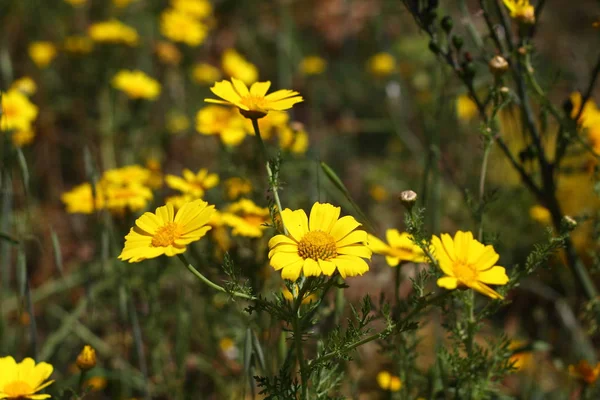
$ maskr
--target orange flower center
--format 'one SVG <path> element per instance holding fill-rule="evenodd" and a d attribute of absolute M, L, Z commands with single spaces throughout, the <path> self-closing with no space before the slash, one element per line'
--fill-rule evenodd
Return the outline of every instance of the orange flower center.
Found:
<path fill-rule="evenodd" d="M 323 260 L 328 260 L 335 257 L 337 254 L 336 240 L 329 234 L 318 230 L 316 231 L 312 231 L 307 233 L 298 244 L 298 255 L 305 259 L 310 258 L 316 261 L 320 259 Z"/>
<path fill-rule="evenodd" d="M 268 101 L 262 96 L 255 96 L 250 94 L 241 98 L 240 102 L 250 110 L 253 111 L 268 111 Z"/>
<path fill-rule="evenodd" d="M 467 283 L 476 281 L 478 277 L 478 273 L 476 269 L 465 261 L 458 260 L 454 265 L 454 273 L 457 279 L 463 283 Z"/>
<path fill-rule="evenodd" d="M 2 107 L 2 115 L 7 118 L 12 118 L 17 116 L 18 114 L 18 107 L 16 107 L 10 104 L 3 104 Z"/>
<path fill-rule="evenodd" d="M 14 381 L 5 385 L 2 391 L 5 394 L 10 398 L 19 398 L 19 397 L 31 394 L 34 392 L 33 388 L 26 382 L 22 381 Z"/>
<path fill-rule="evenodd" d="M 151 245 L 155 247 L 167 247 L 174 244 L 177 239 L 183 234 L 181 226 L 175 222 L 170 222 L 165 225 L 157 230 L 152 239 Z"/>

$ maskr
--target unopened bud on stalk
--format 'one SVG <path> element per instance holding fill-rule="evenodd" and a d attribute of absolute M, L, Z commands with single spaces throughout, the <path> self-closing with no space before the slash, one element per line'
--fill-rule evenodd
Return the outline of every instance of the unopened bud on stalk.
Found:
<path fill-rule="evenodd" d="M 449 32 L 452 31 L 453 27 L 453 21 L 451 17 L 450 16 L 446 16 L 442 18 L 441 22 L 441 26 L 443 30 L 447 33 L 451 33 Z"/>
<path fill-rule="evenodd" d="M 95 367 L 97 362 L 96 357 L 96 353 L 95 349 L 88 345 L 85 345 L 83 349 L 78 356 L 76 360 L 76 364 L 81 371 L 84 372 L 89 370 Z"/>
<path fill-rule="evenodd" d="M 464 41 L 462 37 L 454 35 L 453 37 L 452 35 L 452 43 L 457 50 L 460 50 L 462 47 L 464 43 Z"/>
<path fill-rule="evenodd" d="M 407 211 L 411 211 L 413 207 L 417 200 L 417 195 L 414 191 L 410 190 L 406 190 L 406 191 L 401 192 L 399 198 L 401 202 L 407 210 Z"/>
<path fill-rule="evenodd" d="M 488 66 L 490 71 L 496 78 L 500 78 L 509 69 L 509 65 L 506 59 L 501 56 L 495 56 L 489 61 Z"/>
<path fill-rule="evenodd" d="M 576 220 L 573 217 L 566 215 L 562 218 L 562 224 L 565 230 L 572 231 L 576 228 L 578 224 Z"/>

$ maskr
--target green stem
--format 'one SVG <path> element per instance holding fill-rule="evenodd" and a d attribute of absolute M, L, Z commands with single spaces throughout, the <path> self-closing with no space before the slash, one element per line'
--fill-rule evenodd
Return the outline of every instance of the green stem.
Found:
<path fill-rule="evenodd" d="M 474 308 L 475 296 L 473 290 L 469 290 L 466 305 L 468 317 L 467 326 L 467 336 L 465 345 L 468 358 L 471 358 L 473 353 L 473 346 L 475 329 L 476 323 L 474 313 Z M 473 398 L 473 387 L 472 382 L 470 379 L 468 382 L 468 398 L 471 399 Z"/>
<path fill-rule="evenodd" d="M 187 269 L 200 280 L 212 288 L 218 291 L 232 295 L 233 297 L 237 297 L 249 300 L 256 300 L 256 297 L 247 294 L 234 291 L 229 291 L 211 281 L 207 278 L 201 273 L 191 264 L 188 261 L 184 254 L 179 254 L 178 256 Z"/>
<path fill-rule="evenodd" d="M 489 156 L 492 148 L 493 140 L 486 138 L 485 146 L 480 174 L 479 189 L 479 197 L 480 207 L 482 206 L 484 198 L 485 190 L 485 183 L 486 179 Z M 483 238 L 483 212 L 482 209 L 479 218 L 479 225 L 478 240 L 481 242 Z"/>
<path fill-rule="evenodd" d="M 300 367 L 300 371 L 302 391 L 301 399 L 304 400 L 308 399 L 308 368 L 304 357 L 302 341 L 302 334 L 300 322 L 301 322 L 300 308 L 302 304 L 302 300 L 304 296 L 304 290 L 300 289 L 294 304 L 294 318 L 292 322 L 293 334 L 297 360 Z"/>

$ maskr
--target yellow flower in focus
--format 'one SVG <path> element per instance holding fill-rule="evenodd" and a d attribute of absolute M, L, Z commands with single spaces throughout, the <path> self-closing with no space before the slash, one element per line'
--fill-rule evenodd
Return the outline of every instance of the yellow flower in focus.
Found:
<path fill-rule="evenodd" d="M 11 140 L 14 146 L 20 148 L 28 145 L 32 143 L 35 137 L 35 132 L 32 130 L 20 130 L 14 132 L 11 137 Z"/>
<path fill-rule="evenodd" d="M 74 54 L 84 55 L 90 53 L 93 49 L 93 41 L 89 37 L 85 36 L 68 36 L 65 40 L 63 45 L 63 49 L 67 52 Z"/>
<path fill-rule="evenodd" d="M 166 127 L 168 132 L 172 134 L 176 134 L 184 132 L 188 130 L 190 126 L 190 121 L 186 115 L 180 112 L 172 112 L 167 115 Z"/>
<path fill-rule="evenodd" d="M 301 304 L 308 304 L 317 300 L 317 296 L 315 293 L 307 294 L 309 293 L 304 293 L 304 297 L 301 302 Z M 284 284 L 282 288 L 282 293 L 285 299 L 291 302 L 294 300 L 294 294 L 290 292 L 290 291 Z M 297 294 L 299 289 L 298 284 L 294 284 L 294 290 Z"/>
<path fill-rule="evenodd" d="M 201 63 L 194 66 L 192 72 L 192 77 L 193 81 L 199 84 L 204 85 L 211 84 L 220 79 L 221 77 L 221 73 L 219 69 L 209 64 L 205 63 Z"/>
<path fill-rule="evenodd" d="M 250 85 L 258 80 L 258 70 L 256 66 L 248 61 L 236 51 L 233 49 L 228 49 L 223 53 L 221 65 L 222 69 L 227 76 L 238 79 L 245 83 L 246 85 Z"/>
<path fill-rule="evenodd" d="M 63 0 L 66 2 L 75 7 L 84 5 L 87 1 L 88 0 Z"/>
<path fill-rule="evenodd" d="M 223 100 L 209 99 L 205 99 L 206 102 L 235 106 L 239 108 L 241 114 L 250 119 L 258 119 L 264 117 L 271 111 L 280 111 L 292 108 L 294 104 L 304 101 L 298 92 L 290 90 L 279 90 L 268 95 L 266 94 L 270 87 L 271 82 L 255 82 L 249 89 L 243 82 L 233 77 L 230 82 L 225 80 L 216 83 L 211 89 L 212 92 Z"/>
<path fill-rule="evenodd" d="M 219 135 L 222 142 L 229 146 L 238 146 L 243 140 L 247 133 L 245 125 L 246 121 L 236 110 L 224 107 L 211 105 L 203 108 L 198 111 L 196 118 L 196 129 L 200 134 L 207 135 Z"/>
<path fill-rule="evenodd" d="M 112 83 L 113 87 L 126 93 L 129 98 L 134 99 L 144 99 L 155 100 L 160 95 L 161 87 L 159 83 L 155 80 L 139 70 L 130 71 L 126 70 L 122 70 L 113 77 Z"/>
<path fill-rule="evenodd" d="M 368 61 L 367 65 L 370 73 L 377 77 L 384 77 L 388 76 L 396 71 L 396 61 L 394 57 L 390 54 L 385 52 L 381 52 L 372 56 Z"/>
<path fill-rule="evenodd" d="M 249 180 L 238 177 L 233 177 L 228 179 L 224 183 L 225 190 L 228 199 L 234 200 L 243 195 L 251 193 L 252 189 L 252 185 Z"/>
<path fill-rule="evenodd" d="M 203 24 L 187 14 L 173 9 L 166 9 L 161 15 L 160 30 L 162 35 L 175 42 L 181 42 L 193 47 L 202 44 L 207 34 L 207 27 Z"/>
<path fill-rule="evenodd" d="M 146 185 L 150 178 L 151 174 L 150 170 L 139 165 L 134 164 L 118 168 L 111 169 L 104 172 L 101 179 L 101 183 L 107 185 L 120 185 L 124 186 L 129 185 Z"/>
<path fill-rule="evenodd" d="M 488 284 L 501 285 L 508 283 L 509 279 L 503 267 L 494 265 L 498 261 L 499 256 L 491 245 L 486 246 L 474 239 L 471 232 L 458 231 L 453 239 L 449 234 L 442 234 L 441 238 L 433 236 L 432 243 L 439 265 L 445 275 L 437 280 L 437 286 L 452 290 L 461 287 L 469 287 L 493 299 L 504 299 L 501 295 L 486 285 Z"/>
<path fill-rule="evenodd" d="M 380 254 L 386 256 L 386 261 L 391 267 L 395 267 L 401 262 L 411 262 L 418 263 L 428 261 L 422 249 L 413 242 L 410 235 L 406 232 L 401 233 L 396 229 L 388 229 L 386 232 L 386 239 L 389 244 L 385 243 L 373 235 L 369 234 L 367 244 L 373 253 Z"/>
<path fill-rule="evenodd" d="M 535 205 L 530 208 L 529 213 L 530 217 L 537 222 L 538 222 L 544 225 L 550 225 L 551 223 L 551 215 L 548 209 L 542 206 L 538 205 Z"/>
<path fill-rule="evenodd" d="M 459 120 L 464 121 L 469 121 L 473 119 L 478 113 L 478 109 L 476 104 L 467 94 L 463 94 L 458 96 L 456 100 L 456 113 Z"/>
<path fill-rule="evenodd" d="M 137 184 L 132 184 L 125 186 L 107 186 L 104 190 L 106 208 L 114 212 L 122 212 L 126 209 L 133 211 L 139 211 L 144 209 L 153 198 L 152 192 L 148 187 Z"/>
<path fill-rule="evenodd" d="M 182 55 L 179 49 L 172 43 L 165 41 L 159 41 L 155 46 L 155 51 L 160 61 L 165 64 L 175 66 L 179 64 L 182 58 Z"/>
<path fill-rule="evenodd" d="M 45 394 L 35 394 L 51 384 L 55 381 L 47 381 L 53 371 L 53 366 L 45 362 L 41 362 L 36 365 L 35 361 L 30 358 L 25 358 L 18 364 L 13 357 L 8 356 L 0 358 L 0 399 L 25 399 L 38 400 L 50 398 L 52 396 Z"/>
<path fill-rule="evenodd" d="M 212 7 L 211 3 L 207 0 L 171 0 L 171 5 L 174 9 L 178 11 L 186 14 L 194 18 L 203 19 L 209 17 L 212 13 Z"/>
<path fill-rule="evenodd" d="M 377 375 L 376 379 L 378 384 L 380 388 L 387 391 L 396 392 L 400 390 L 402 386 L 402 382 L 398 376 L 391 375 L 388 371 L 380 371 Z"/>
<path fill-rule="evenodd" d="M 37 90 L 37 86 L 34 80 L 29 77 L 23 77 L 15 81 L 14 81 L 9 90 L 16 90 L 28 96 L 34 95 Z"/>
<path fill-rule="evenodd" d="M 321 74 L 326 70 L 327 66 L 327 62 L 322 58 L 313 54 L 312 56 L 308 56 L 303 59 L 300 64 L 300 70 L 303 75 L 317 75 Z"/>
<path fill-rule="evenodd" d="M 103 390 L 106 388 L 107 384 L 108 383 L 106 378 L 104 377 L 98 376 L 94 376 L 84 381 L 83 386 L 89 390 L 94 392 L 98 392 Z"/>
<path fill-rule="evenodd" d="M 207 169 L 201 169 L 196 173 L 195 173 L 188 169 L 184 169 L 182 173 L 183 177 L 184 178 L 173 175 L 167 175 L 165 179 L 167 185 L 171 188 L 196 198 L 200 198 L 204 196 L 205 191 L 218 185 L 219 181 L 219 176 L 213 173 L 209 173 Z"/>
<path fill-rule="evenodd" d="M 84 183 L 74 188 L 70 191 L 63 193 L 60 200 L 66 205 L 66 209 L 68 213 L 77 213 L 90 214 L 97 210 L 104 208 L 104 196 L 100 185 L 96 185 L 96 197 L 94 201 L 92 187 L 90 183 Z"/>
<path fill-rule="evenodd" d="M 37 41 L 39 42 L 34 42 L 29 45 L 28 52 L 30 57 L 39 68 L 43 68 L 47 67 L 56 56 L 57 52 L 56 46 L 50 42 L 44 41 Z"/>
<path fill-rule="evenodd" d="M 95 42 L 110 44 L 125 44 L 129 46 L 137 46 L 139 39 L 139 35 L 135 29 L 113 18 L 112 20 L 95 23 L 90 26 L 88 30 L 89 37 Z"/>
<path fill-rule="evenodd" d="M 1 103 L 2 113 L 0 117 L 0 129 L 5 131 L 8 130 L 21 130 L 25 131 L 30 130 L 32 124 L 36 118 L 38 113 L 38 108 L 21 92 L 15 89 L 11 89 L 1 95 Z"/>
<path fill-rule="evenodd" d="M 503 2 L 510 12 L 510 17 L 520 22 L 526 24 L 535 24 L 535 13 L 534 6 L 530 5 L 529 0 L 503 0 Z"/>
<path fill-rule="evenodd" d="M 147 212 L 135 221 L 136 226 L 132 228 L 126 238 L 124 249 L 118 258 L 125 261 L 136 262 L 151 258 L 155 258 L 161 255 L 173 256 L 185 252 L 187 245 L 202 238 L 211 228 L 208 224 L 215 207 L 201 200 L 196 200 L 183 205 L 176 213 L 171 203 L 157 208 L 155 213 Z"/>
<path fill-rule="evenodd" d="M 389 198 L 389 194 L 387 190 L 384 186 L 378 184 L 374 184 L 370 186 L 369 193 L 372 198 L 377 202 L 381 202 L 385 201 Z"/>
<path fill-rule="evenodd" d="M 91 369 L 95 367 L 97 362 L 96 356 L 96 352 L 94 348 L 86 344 L 78 356 L 76 360 L 76 364 L 78 368 L 82 371 L 86 371 Z"/>
<path fill-rule="evenodd" d="M 351 216 L 346 216 L 339 218 L 340 208 L 327 203 L 316 203 L 312 206 L 309 219 L 303 210 L 295 210 L 285 209 L 281 213 L 284 224 L 289 234 L 285 235 L 275 235 L 269 242 L 269 257 L 271 266 L 276 270 L 282 270 L 282 278 L 296 281 L 302 273 L 307 276 L 333 275 L 337 269 L 343 279 L 350 276 L 362 275 L 369 270 L 369 266 L 363 259 L 370 259 L 372 252 L 365 244 L 367 240 L 367 232 L 356 229 L 361 225 Z"/>
<path fill-rule="evenodd" d="M 242 199 L 228 206 L 221 215 L 223 223 L 233 228 L 232 233 L 235 236 L 241 236 L 257 238 L 263 236 L 263 230 L 267 228 L 266 224 L 270 221 L 270 214 L 269 209 L 260 207 L 251 200 L 247 199 Z"/>
<path fill-rule="evenodd" d="M 583 381 L 590 385 L 596 382 L 596 381 L 600 375 L 600 363 L 598 363 L 594 366 L 592 366 L 585 360 L 581 360 L 578 364 L 574 365 L 569 365 L 569 374 L 573 377 Z"/>

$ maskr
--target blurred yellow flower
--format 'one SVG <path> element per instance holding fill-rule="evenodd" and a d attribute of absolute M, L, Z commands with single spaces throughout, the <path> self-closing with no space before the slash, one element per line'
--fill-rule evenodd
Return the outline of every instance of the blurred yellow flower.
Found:
<path fill-rule="evenodd" d="M 34 95 L 37 90 L 37 86 L 35 82 L 32 78 L 26 76 L 19 79 L 13 82 L 9 90 L 17 90 L 28 96 Z"/>
<path fill-rule="evenodd" d="M 89 370 L 95 367 L 97 362 L 96 353 L 95 349 L 89 345 L 85 345 L 84 347 L 78 356 L 76 360 L 76 364 L 79 369 L 83 371 Z"/>
<path fill-rule="evenodd" d="M 185 252 L 187 245 L 202 238 L 211 228 L 207 224 L 214 210 L 213 206 L 201 200 L 197 200 L 184 204 L 176 213 L 171 203 L 157 208 L 155 213 L 147 212 L 135 221 L 136 226 L 132 228 L 126 238 L 124 249 L 118 258 L 125 261 L 136 262 L 151 258 L 155 258 L 161 255 L 173 256 Z"/>
<path fill-rule="evenodd" d="M 314 55 L 303 58 L 300 64 L 300 70 L 303 75 L 317 75 L 321 74 L 326 70 L 327 66 L 327 62 L 319 56 Z"/>
<path fill-rule="evenodd" d="M 68 213 L 77 213 L 90 214 L 100 209 L 104 208 L 105 205 L 103 192 L 101 185 L 97 185 L 95 189 L 96 191 L 95 201 L 93 197 L 92 185 L 89 183 L 84 183 L 77 186 L 71 190 L 62 194 L 61 200 L 65 205 Z"/>
<path fill-rule="evenodd" d="M 171 40 L 177 42 L 181 42 L 193 47 L 202 44 L 207 34 L 207 27 L 202 23 L 185 13 L 172 9 L 167 9 L 161 14 L 160 29 L 162 35 Z"/>
<path fill-rule="evenodd" d="M 402 386 L 402 382 L 398 376 L 391 375 L 388 371 L 380 371 L 377 375 L 376 379 L 378 384 L 380 388 L 387 391 L 396 392 L 400 390 Z"/>
<path fill-rule="evenodd" d="M 428 261 L 422 249 L 413 242 L 410 235 L 406 232 L 401 233 L 396 229 L 388 229 L 386 232 L 386 239 L 389 244 L 385 243 L 373 235 L 369 234 L 367 244 L 373 253 L 380 254 L 386 256 L 386 261 L 391 267 L 395 267 L 401 262 L 412 262 L 416 263 Z"/>
<path fill-rule="evenodd" d="M 54 382 L 53 380 L 47 381 L 53 371 L 53 365 L 43 362 L 36 364 L 34 360 L 30 358 L 25 358 L 18 364 L 13 357 L 8 356 L 0 358 L 0 399 L 25 399 L 38 400 L 50 398 L 52 396 L 45 394 L 35 394 Z"/>
<path fill-rule="evenodd" d="M 600 363 L 598 363 L 594 366 L 590 365 L 586 360 L 581 360 L 578 364 L 574 365 L 569 365 L 569 374 L 573 377 L 583 381 L 588 384 L 592 384 L 596 382 L 596 381 L 600 375 Z"/>
<path fill-rule="evenodd" d="M 262 138 L 266 140 L 270 139 L 274 134 L 274 133 L 278 132 L 288 125 L 289 119 L 289 114 L 285 111 L 271 111 L 264 117 L 258 120 L 258 123 Z M 246 131 L 251 135 L 255 134 L 251 119 L 244 119 L 246 127 Z"/>
<path fill-rule="evenodd" d="M 258 70 L 255 65 L 248 61 L 236 51 L 233 49 L 227 49 L 222 56 L 222 69 L 227 76 L 238 79 L 245 83 L 246 85 L 250 85 L 258 80 Z"/>
<path fill-rule="evenodd" d="M 304 128 L 297 124 L 294 126 L 300 129 L 296 130 L 292 128 L 294 127 L 287 125 L 280 126 L 278 130 L 279 140 L 279 145 L 282 150 L 288 151 L 294 154 L 303 154 L 307 151 L 309 143 L 308 135 L 304 129 Z"/>
<path fill-rule="evenodd" d="M 101 43 L 114 44 L 125 44 L 131 46 L 135 46 L 138 44 L 139 38 L 137 31 L 133 28 L 115 19 L 113 19 L 108 21 L 98 22 L 91 25 L 88 30 L 88 34 L 93 41 Z"/>
<path fill-rule="evenodd" d="M 204 85 L 213 83 L 221 78 L 221 73 L 219 69 L 209 64 L 205 63 L 201 63 L 194 66 L 192 72 L 192 77 L 193 81 L 199 84 Z"/>
<path fill-rule="evenodd" d="M 36 65 L 40 68 L 44 68 L 48 66 L 57 55 L 57 51 L 56 47 L 53 43 L 46 41 L 39 41 L 30 43 L 28 50 L 29 55 Z"/>
<path fill-rule="evenodd" d="M 529 0 L 503 0 L 503 2 L 510 12 L 510 16 L 516 20 L 523 23 L 528 24 L 535 24 L 535 13 L 534 6 L 530 5 Z"/>
<path fill-rule="evenodd" d="M 212 7 L 211 3 L 207 0 L 171 0 L 171 6 L 176 10 L 183 13 L 195 18 L 202 19 L 209 17 L 212 13 Z"/>
<path fill-rule="evenodd" d="M 318 297 L 315 293 L 304 293 L 304 297 L 301 302 L 303 304 L 308 304 L 316 301 Z M 289 291 L 291 290 L 288 290 L 287 286 L 283 285 L 282 288 L 282 293 L 285 299 L 291 302 L 292 301 L 294 300 L 294 294 Z M 293 284 L 293 289 L 297 294 L 299 289 L 299 288 L 297 284 Z"/>
<path fill-rule="evenodd" d="M 150 170 L 139 165 L 135 164 L 118 168 L 110 169 L 105 171 L 102 176 L 101 181 L 102 184 L 111 185 L 122 185 L 124 186 L 133 184 L 142 185 L 146 185 L 150 178 L 151 174 Z"/>
<path fill-rule="evenodd" d="M 158 41 L 155 46 L 155 51 L 157 55 L 159 60 L 163 63 L 169 65 L 178 65 L 182 59 L 182 55 L 180 51 L 177 46 L 172 43 L 165 41 Z"/>
<path fill-rule="evenodd" d="M 548 209 L 542 206 L 538 205 L 533 205 L 529 210 L 529 214 L 532 219 L 544 225 L 551 225 L 551 215 Z"/>
<path fill-rule="evenodd" d="M 71 5 L 77 7 L 75 6 L 80 6 L 84 5 L 87 1 L 88 0 L 64 0 L 65 2 L 70 4 Z"/>
<path fill-rule="evenodd" d="M 31 125 L 37 117 L 38 109 L 23 93 L 15 89 L 11 89 L 1 95 L 1 102 L 2 114 L 0 117 L 0 129 L 5 131 L 8 130 L 19 130 L 26 131 L 31 129 Z"/>
<path fill-rule="evenodd" d="M 369 193 L 371 197 L 372 198 L 377 202 L 382 202 L 388 199 L 389 198 L 389 194 L 386 188 L 383 186 L 379 184 L 374 184 L 370 186 Z"/>
<path fill-rule="evenodd" d="M 200 134 L 207 135 L 219 135 L 222 142 L 229 146 L 236 146 L 240 144 L 247 134 L 245 124 L 245 119 L 236 110 L 224 107 L 211 105 L 203 108 L 198 111 L 196 118 L 196 129 Z"/>
<path fill-rule="evenodd" d="M 107 384 L 108 383 L 106 378 L 101 376 L 93 376 L 85 381 L 83 384 L 84 387 L 94 392 L 98 392 L 103 390 L 106 388 Z"/>
<path fill-rule="evenodd" d="M 133 211 L 139 211 L 144 209 L 153 198 L 152 192 L 148 187 L 137 184 L 132 184 L 125 186 L 105 186 L 104 191 L 106 208 L 114 212 L 122 212 L 126 209 Z"/>
<path fill-rule="evenodd" d="M 144 99 L 155 100 L 160 95 L 161 87 L 159 83 L 155 80 L 139 70 L 127 71 L 129 70 L 120 70 L 113 78 L 112 83 L 113 87 L 126 93 L 129 98 L 134 99 Z"/>
<path fill-rule="evenodd" d="M 190 126 L 190 121 L 188 117 L 184 114 L 180 112 L 172 112 L 167 115 L 166 127 L 168 132 L 172 134 L 176 134 L 184 132 L 188 130 Z"/>
<path fill-rule="evenodd" d="M 35 137 L 35 132 L 32 130 L 18 130 L 13 133 L 11 137 L 12 144 L 16 147 L 23 147 L 32 143 Z"/>
<path fill-rule="evenodd" d="M 266 94 L 270 87 L 271 82 L 255 82 L 249 89 L 243 82 L 235 78 L 231 78 L 231 82 L 224 80 L 216 83 L 211 89 L 212 92 L 223 100 L 209 99 L 205 99 L 206 102 L 235 106 L 239 108 L 241 114 L 250 119 L 258 119 L 264 117 L 271 111 L 280 111 L 292 108 L 294 104 L 304 101 L 298 92 L 290 90 L 279 90 L 268 95 Z"/>
<path fill-rule="evenodd" d="M 214 187 L 219 184 L 219 176 L 214 173 L 209 173 L 208 170 L 204 168 L 195 173 L 188 169 L 184 169 L 182 173 L 183 177 L 172 175 L 167 175 L 165 179 L 167 186 L 173 189 L 178 190 L 183 193 L 196 198 L 200 198 L 204 196 L 205 191 Z"/>
<path fill-rule="evenodd" d="M 227 179 L 224 183 L 227 199 L 234 200 L 243 195 L 249 194 L 252 190 L 252 185 L 249 180 L 238 177 L 234 177 Z"/>
<path fill-rule="evenodd" d="M 351 276 L 361 275 L 369 270 L 369 266 L 363 259 L 370 259 L 372 252 L 365 244 L 367 240 L 367 233 L 363 230 L 356 229 L 361 225 L 351 216 L 339 217 L 341 209 L 330 204 L 317 202 L 312 207 L 309 219 L 303 210 L 296 210 L 284 209 L 281 214 L 288 235 L 277 235 L 269 240 L 269 257 L 271 266 L 276 270 L 282 270 L 282 278 L 296 281 L 302 272 L 305 276 L 332 276 L 337 270 L 343 278 Z"/>
<path fill-rule="evenodd" d="M 165 199 L 165 204 L 169 204 L 173 206 L 175 210 L 177 210 L 187 203 L 198 199 L 186 194 L 181 195 L 171 196 L 170 196 Z"/>
<path fill-rule="evenodd" d="M 519 371 L 528 369 L 530 368 L 533 360 L 533 356 L 531 351 L 519 351 L 518 353 L 514 353 L 510 358 L 513 368 Z M 522 341 L 518 340 L 511 340 L 509 347 L 509 349 L 514 351 L 524 347 L 526 343 Z"/>
<path fill-rule="evenodd" d="M 456 113 L 459 120 L 464 121 L 469 121 L 478 115 L 478 109 L 476 103 L 472 100 L 470 96 L 466 94 L 462 94 L 457 97 L 456 102 Z"/>
<path fill-rule="evenodd" d="M 435 256 L 441 268 L 445 275 L 437 280 L 438 286 L 451 290 L 460 287 L 469 287 L 493 299 L 503 299 L 501 295 L 489 287 L 487 284 L 500 285 L 505 285 L 509 280 L 504 268 L 494 264 L 498 261 L 499 256 L 491 245 L 486 246 L 474 239 L 471 232 L 457 231 L 454 239 L 448 234 L 442 234 L 440 238 L 433 235 L 432 242 Z"/>
<path fill-rule="evenodd" d="M 269 209 L 260 207 L 251 200 L 247 199 L 242 199 L 228 206 L 221 215 L 223 223 L 233 228 L 232 233 L 234 236 L 259 237 L 263 236 L 263 230 L 267 228 L 266 224 L 270 221 L 270 214 Z"/>
<path fill-rule="evenodd" d="M 380 52 L 372 56 L 368 61 L 367 66 L 370 73 L 377 77 L 384 77 L 388 76 L 396 71 L 396 61 L 394 57 L 389 53 L 384 52 Z"/>
<path fill-rule="evenodd" d="M 93 49 L 93 41 L 89 36 L 68 36 L 65 40 L 63 46 L 64 50 L 69 53 L 78 54 L 82 55 L 90 53 Z"/>

